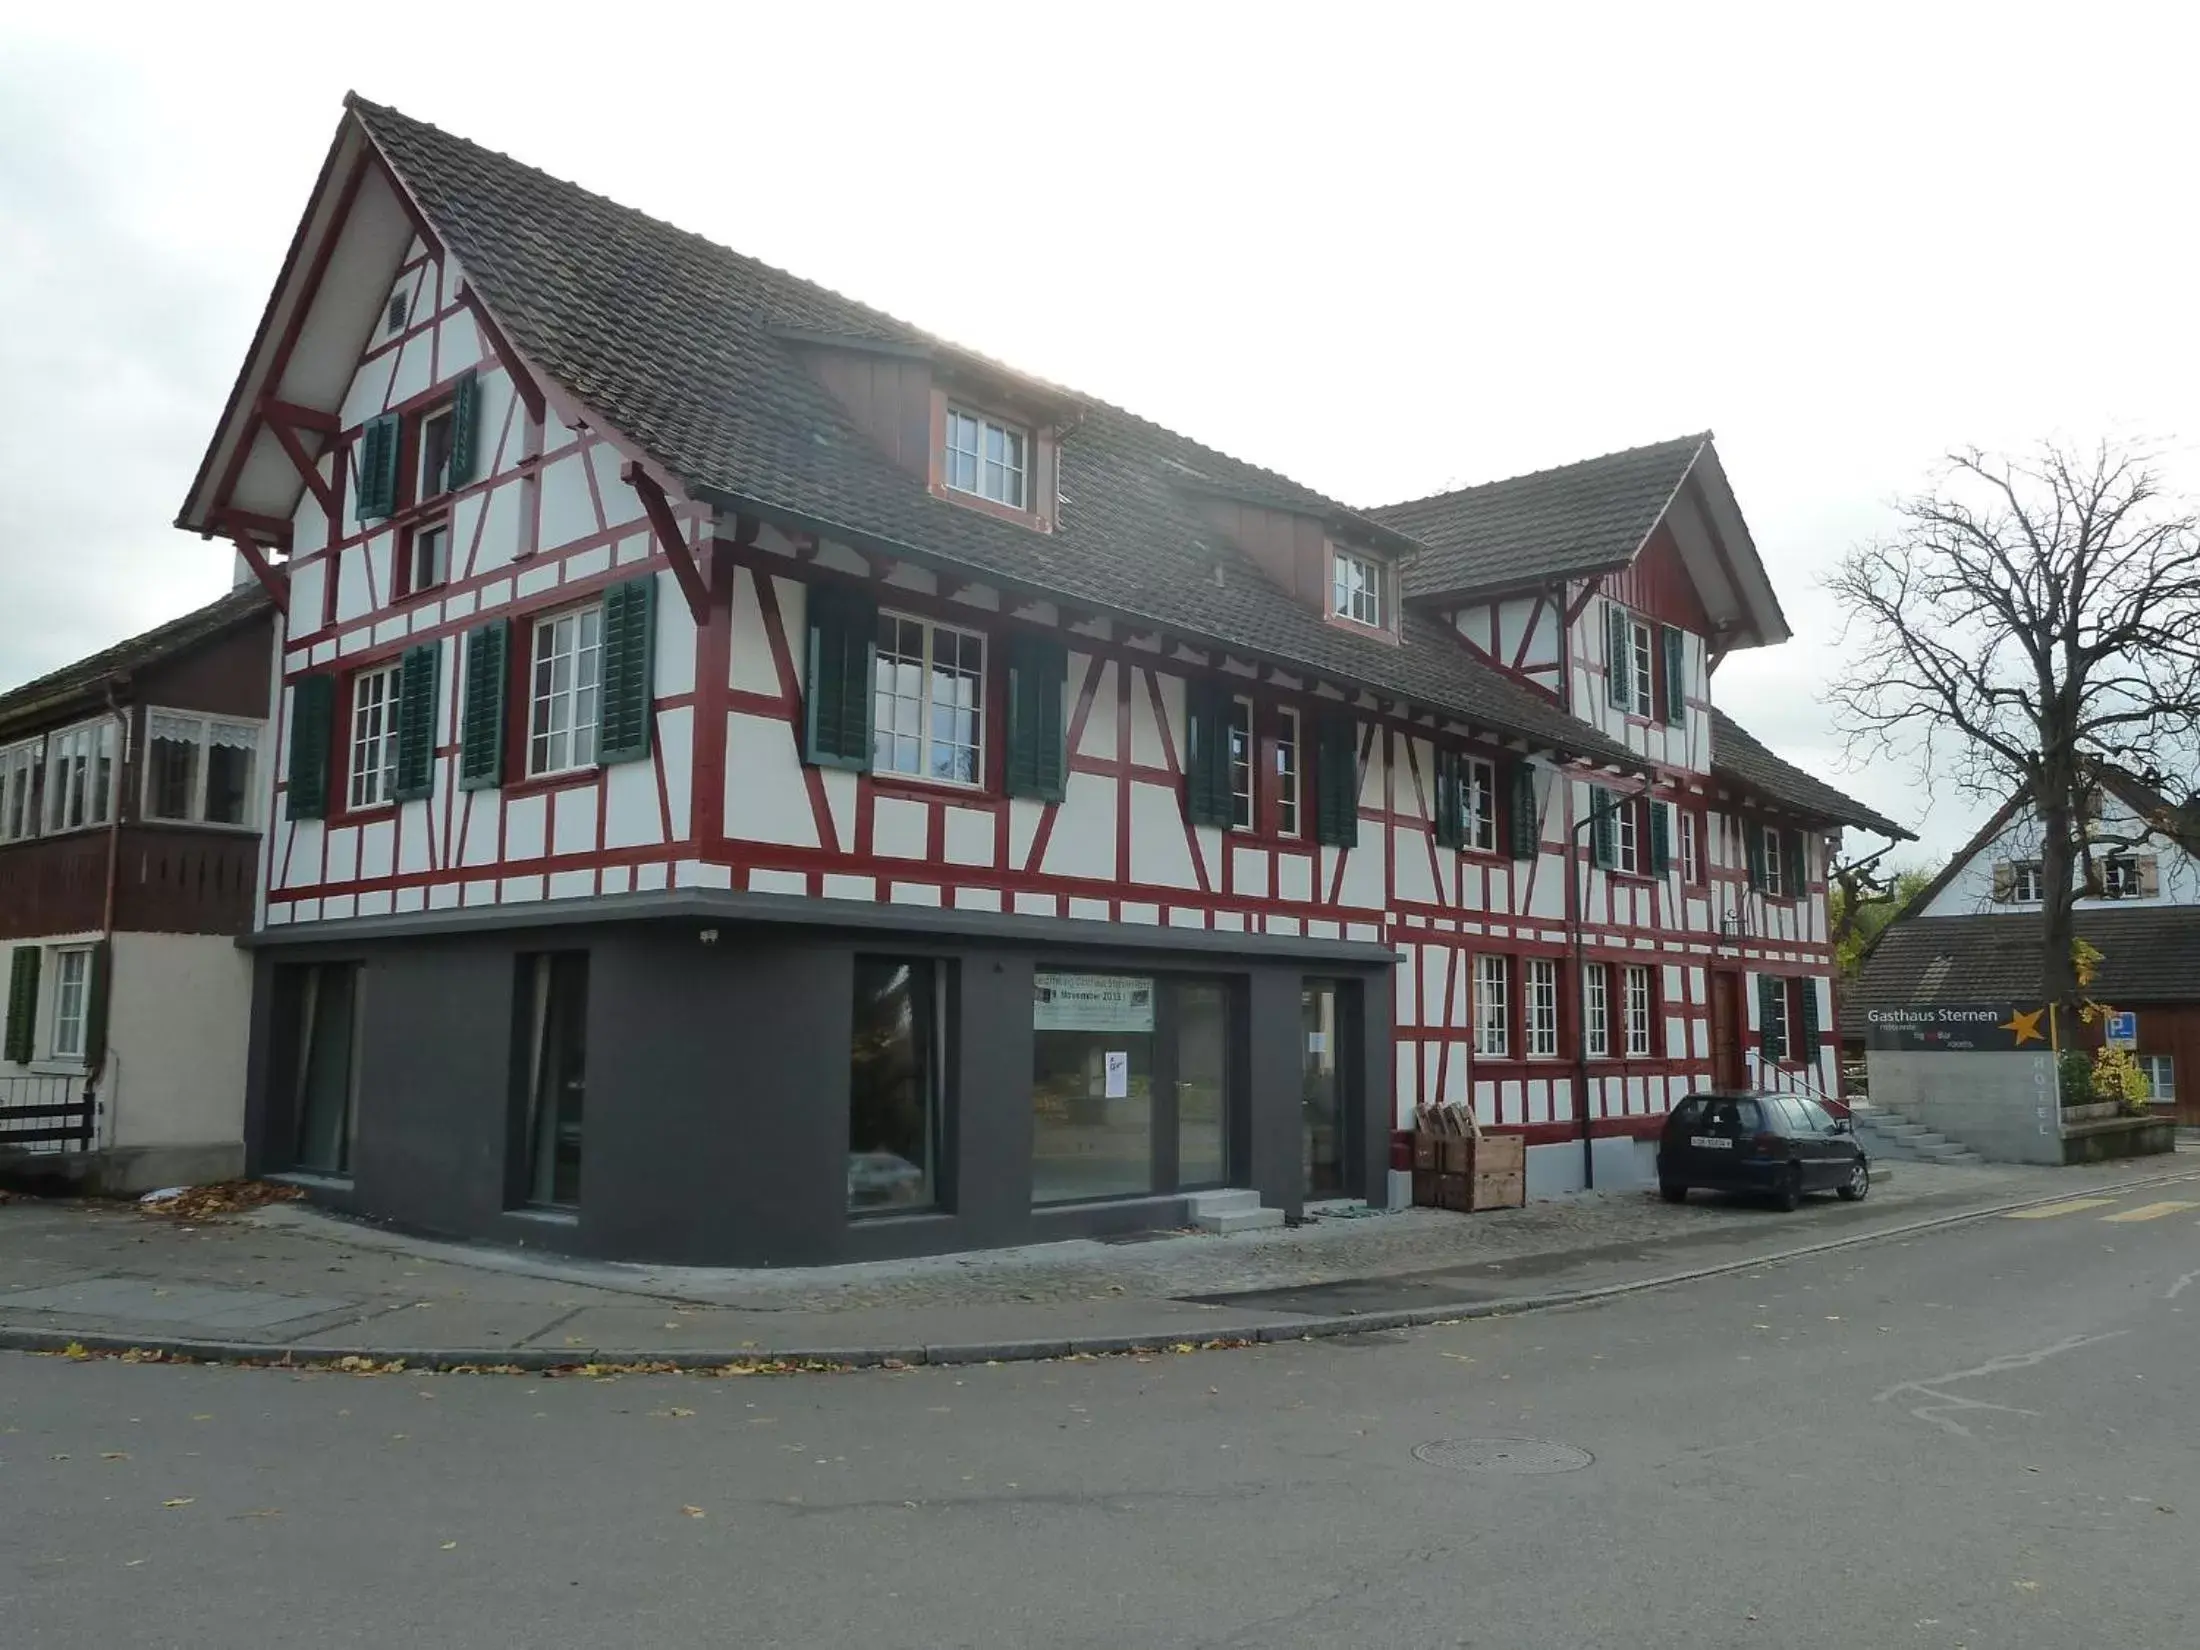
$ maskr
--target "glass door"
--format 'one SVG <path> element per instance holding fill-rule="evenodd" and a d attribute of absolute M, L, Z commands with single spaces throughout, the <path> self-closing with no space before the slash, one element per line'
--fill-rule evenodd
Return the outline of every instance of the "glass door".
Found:
<path fill-rule="evenodd" d="M 1178 1190 L 1219 1187 L 1227 1181 L 1227 1145 L 1228 1049 L 1230 1028 L 1229 993 L 1221 983 L 1189 982 L 1179 985 L 1174 993 L 1176 1016 L 1175 1073 L 1177 1156 L 1175 1183 Z"/>
<path fill-rule="evenodd" d="M 1348 1196 L 1344 1065 L 1340 1046 L 1344 1030 L 1342 1009 L 1343 993 L 1337 982 L 1309 980 L 1302 986 L 1302 1161 L 1306 1197 L 1312 1200 Z"/>

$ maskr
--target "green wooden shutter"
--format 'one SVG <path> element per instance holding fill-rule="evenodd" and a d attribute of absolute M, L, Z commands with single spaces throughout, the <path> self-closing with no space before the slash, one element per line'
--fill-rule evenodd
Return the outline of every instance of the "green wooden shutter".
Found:
<path fill-rule="evenodd" d="M 39 946 L 25 945 L 13 949 L 9 978 L 4 1054 L 8 1062 L 27 1065 L 33 1057 L 41 954 Z"/>
<path fill-rule="evenodd" d="M 468 370 L 459 379 L 454 390 L 451 406 L 451 439 L 446 480 L 447 488 L 454 490 L 474 480 L 479 451 L 480 391 L 476 371 Z"/>
<path fill-rule="evenodd" d="M 1667 724 L 1677 726 L 1685 724 L 1686 696 L 1685 641 L 1683 632 L 1673 627 L 1660 627 L 1660 634 L 1665 698 L 1664 719 Z"/>
<path fill-rule="evenodd" d="M 1609 870 L 1616 866 L 1615 798 L 1607 788 L 1593 785 L 1590 790 L 1590 804 L 1593 823 L 1592 830 L 1593 862 L 1597 868 Z"/>
<path fill-rule="evenodd" d="M 811 765 L 867 772 L 872 762 L 872 711 L 874 664 L 878 622 L 875 605 L 859 594 L 836 586 L 812 585 L 807 590 L 807 646 L 805 662 L 804 761 Z"/>
<path fill-rule="evenodd" d="M 1517 861 L 1532 861 L 1539 856 L 1541 829 L 1533 766 L 1524 759 L 1512 765 L 1509 828 L 1508 833 L 1510 857 Z"/>
<path fill-rule="evenodd" d="M 398 414 L 386 414 L 369 422 L 363 429 L 359 447 L 357 517 L 361 522 L 386 518 L 395 510 L 398 462 L 401 428 Z"/>
<path fill-rule="evenodd" d="M 1669 804 L 1653 801 L 1650 805 L 1650 854 L 1652 874 L 1660 876 L 1667 874 L 1671 866 L 1672 836 Z"/>
<path fill-rule="evenodd" d="M 1186 683 L 1185 777 L 1187 818 L 1194 824 L 1228 828 L 1233 816 L 1228 774 L 1228 720 L 1229 696 L 1217 682 L 1194 678 Z"/>
<path fill-rule="evenodd" d="M 600 766 L 649 758 L 653 717 L 653 659 L 655 574 L 644 574 L 608 588 L 604 596 L 602 624 L 603 654 L 597 760 Z"/>
<path fill-rule="evenodd" d="M 466 636 L 458 785 L 461 790 L 496 788 L 503 780 L 506 707 L 508 621 L 500 617 L 474 629 Z"/>
<path fill-rule="evenodd" d="M 433 790 L 441 643 L 430 642 L 407 649 L 402 659 L 398 692 L 396 772 L 392 796 L 401 801 L 430 797 Z"/>
<path fill-rule="evenodd" d="M 1631 620 L 1626 610 L 1617 604 L 1608 602 L 1606 607 L 1607 631 L 1608 697 L 1614 708 L 1632 709 L 1632 690 Z"/>
<path fill-rule="evenodd" d="M 1786 1058 L 1785 1042 L 1773 1023 L 1780 1017 L 1783 982 L 1772 975 L 1762 974 L 1758 976 L 1759 1000 L 1760 1048 L 1762 1058 L 1768 1063 Z"/>
<path fill-rule="evenodd" d="M 288 738 L 289 748 L 286 813 L 292 820 L 323 819 L 327 814 L 336 684 L 333 676 L 322 674 L 300 677 L 294 682 Z"/>
<path fill-rule="evenodd" d="M 1319 745 L 1316 775 L 1316 839 L 1322 845 L 1348 847 L 1357 845 L 1360 773 L 1358 766 L 1358 724 L 1349 713 L 1326 713 L 1319 721 Z"/>
<path fill-rule="evenodd" d="M 1797 981 L 1798 995 L 1800 1004 L 1799 1045 L 1795 1051 L 1798 1058 L 1808 1062 L 1815 1062 L 1819 1054 L 1820 1034 L 1819 1003 L 1816 979 L 1806 977 Z"/>
<path fill-rule="evenodd" d="M 1007 795 L 1057 803 L 1063 801 L 1066 787 L 1066 758 L 1064 698 L 1068 666 L 1067 646 L 1050 637 L 1020 633 L 1010 639 L 1006 781 Z"/>
<path fill-rule="evenodd" d="M 1440 750 L 1435 753 L 1435 791 L 1434 838 L 1438 848 L 1460 848 L 1464 840 L 1464 824 L 1462 802 L 1462 762 L 1457 752 Z"/>
<path fill-rule="evenodd" d="M 1765 888 L 1766 872 L 1764 848 L 1764 827 L 1756 821 L 1744 820 L 1743 826 L 1748 888 L 1761 892 Z"/>
<path fill-rule="evenodd" d="M 102 1063 L 107 1045 L 111 991 L 112 950 L 109 940 L 101 939 L 91 946 L 87 964 L 88 971 L 83 1039 L 83 1062 L 88 1070 L 97 1070 Z"/>
<path fill-rule="evenodd" d="M 1805 859 L 1804 835 L 1799 831 L 1784 833 L 1782 846 L 1783 864 L 1782 894 L 1789 898 L 1802 898 L 1808 891 L 1808 870 Z"/>

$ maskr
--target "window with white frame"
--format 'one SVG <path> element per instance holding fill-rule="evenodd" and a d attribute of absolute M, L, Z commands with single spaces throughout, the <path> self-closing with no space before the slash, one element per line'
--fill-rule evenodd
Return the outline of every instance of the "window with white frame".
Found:
<path fill-rule="evenodd" d="M 48 736 L 44 768 L 45 830 L 55 832 L 109 823 L 115 800 L 114 778 L 116 731 L 113 719 L 104 717 Z"/>
<path fill-rule="evenodd" d="M 57 1059 L 82 1059 L 85 1054 L 92 958 L 92 951 L 86 947 L 60 948 L 54 952 L 55 978 L 49 1051 Z"/>
<path fill-rule="evenodd" d="M 1651 969 L 1644 965 L 1628 965 L 1624 971 L 1626 1052 L 1630 1056 L 1646 1056 L 1652 1052 L 1652 986 Z"/>
<path fill-rule="evenodd" d="M 1763 845 L 1763 892 L 1779 897 L 1785 893 L 1780 831 L 1776 827 L 1765 826 L 1760 828 Z"/>
<path fill-rule="evenodd" d="M 2017 861 L 2011 865 L 2011 900 L 2022 903 L 2039 903 L 2043 901 L 2044 887 L 2041 862 L 2037 861 Z"/>
<path fill-rule="evenodd" d="M 399 665 L 360 672 L 353 680 L 352 703 L 348 752 L 348 806 L 353 809 L 376 807 L 393 799 L 396 766 Z"/>
<path fill-rule="evenodd" d="M 147 819 L 232 825 L 250 825 L 253 775 L 261 732 L 259 724 L 156 709 L 147 711 L 144 793 L 141 810 Z"/>
<path fill-rule="evenodd" d="M 529 715 L 528 774 L 535 776 L 580 770 L 595 764 L 601 715 L 602 607 L 594 604 L 538 619 L 534 633 Z"/>
<path fill-rule="evenodd" d="M 428 413 L 420 422 L 418 440 L 418 471 L 415 500 L 423 503 L 449 491 L 449 471 L 456 427 L 453 407 L 446 405 Z"/>
<path fill-rule="evenodd" d="M 1681 864 L 1684 880 L 1691 884 L 1701 881 L 1701 867 L 1698 817 L 1691 809 L 1676 809 L 1679 821 Z"/>
<path fill-rule="evenodd" d="M 1654 715 L 1655 697 L 1655 635 L 1651 625 L 1630 620 L 1630 688 L 1631 708 L 1635 714 L 1646 717 Z"/>
<path fill-rule="evenodd" d="M 36 782 L 43 752 L 43 739 L 32 739 L 0 750 L 0 842 L 10 842 L 35 837 L 39 829 L 36 802 Z"/>
<path fill-rule="evenodd" d="M 1468 849 L 1494 853 L 1496 847 L 1496 772 L 1493 762 L 1477 758 L 1466 758 L 1460 763 L 1462 842 Z"/>
<path fill-rule="evenodd" d="M 1232 807 L 1231 824 L 1234 829 L 1253 830 L 1256 822 L 1254 783 L 1255 770 L 1254 709 L 1251 699 L 1240 696 L 1231 700 L 1227 733 L 1227 763 Z"/>
<path fill-rule="evenodd" d="M 1383 626 L 1382 564 L 1373 558 L 1340 549 L 1333 551 L 1333 614 L 1375 627 Z"/>
<path fill-rule="evenodd" d="M 1510 994 L 1510 959 L 1504 956 L 1483 954 L 1475 958 L 1474 989 L 1474 1051 L 1478 1055 L 1502 1058 L 1509 1056 Z"/>
<path fill-rule="evenodd" d="M 1526 1053 L 1530 1058 L 1555 1057 L 1559 1052 L 1559 970 L 1556 960 L 1539 958 L 1528 960 L 1526 967 L 1527 1009 L 1526 1024 Z"/>
<path fill-rule="evenodd" d="M 1609 964 L 1598 962 L 1584 965 L 1585 1052 L 1592 1057 L 1607 1057 L 1611 1054 L 1609 978 Z"/>
<path fill-rule="evenodd" d="M 1028 442 L 1026 431 L 951 406 L 947 411 L 943 474 L 944 486 L 1020 510 L 1027 508 L 1028 487 L 1027 464 Z"/>
<path fill-rule="evenodd" d="M 1621 872 L 1639 874 L 1643 869 L 1641 834 L 1640 801 L 1632 797 L 1620 797 L 1614 801 L 1613 839 L 1615 868 Z"/>
<path fill-rule="evenodd" d="M 2103 863 L 2102 876 L 2103 897 L 2113 899 L 2136 898 L 2141 896 L 2142 888 L 2139 858 L 2133 855 L 2119 853 L 2108 856 Z"/>
<path fill-rule="evenodd" d="M 984 782 L 984 636 L 899 613 L 880 613 L 875 667 L 873 771 L 972 786 Z"/>
<path fill-rule="evenodd" d="M 2137 1060 L 2147 1079 L 2150 1100 L 2158 1102 L 2168 1102 L 2176 1099 L 2174 1064 L 2172 1055 L 2138 1055 Z"/>
<path fill-rule="evenodd" d="M 1299 811 L 1302 768 L 1299 735 L 1299 712 L 1286 706 L 1277 712 L 1274 757 L 1276 785 L 1276 831 L 1281 836 L 1294 837 L 1299 834 Z"/>

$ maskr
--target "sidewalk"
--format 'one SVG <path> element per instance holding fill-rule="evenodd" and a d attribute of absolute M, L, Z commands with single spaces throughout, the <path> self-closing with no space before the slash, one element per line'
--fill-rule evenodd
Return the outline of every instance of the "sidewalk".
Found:
<path fill-rule="evenodd" d="M 1795 1215 L 1699 1195 L 1677 1208 L 1644 1194 L 1592 1195 L 1469 1217 L 1430 1209 L 1318 1219 L 1298 1228 L 1221 1237 L 1174 1235 L 1128 1243 L 1080 1242 L 870 1265 L 771 1272 L 623 1266 L 400 1236 L 287 1204 L 191 1223 L 114 1205 L 13 1200 L 0 1205 L 0 1348 L 150 1352 L 228 1360 L 402 1359 L 411 1367 L 669 1364 L 687 1367 L 971 1362 L 1357 1333 L 1563 1303 L 1966 1220 L 2022 1205 L 2200 1176 L 2199 1153 L 2074 1169 L 1896 1164 L 1862 1205 L 1815 1199 Z"/>

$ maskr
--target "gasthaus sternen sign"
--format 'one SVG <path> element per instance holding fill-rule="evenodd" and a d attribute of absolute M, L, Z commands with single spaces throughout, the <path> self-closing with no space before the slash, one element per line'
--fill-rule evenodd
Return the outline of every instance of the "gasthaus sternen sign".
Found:
<path fill-rule="evenodd" d="M 1867 1048 L 1884 1051 L 1933 1052 L 2041 1052 L 2053 1046 L 2054 1029 L 2051 1010 L 2045 1006 L 2031 1007 L 2003 1002 L 1988 1004 L 1925 1004 L 1867 1010 Z"/>

